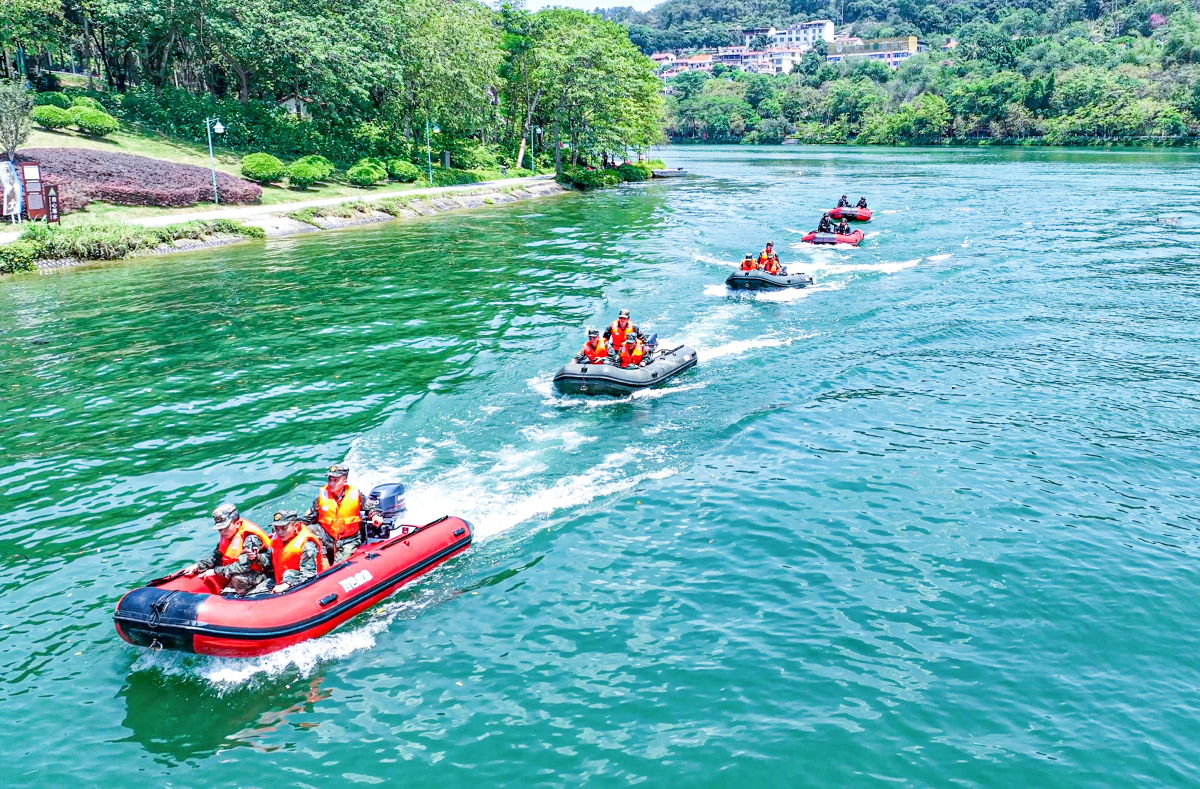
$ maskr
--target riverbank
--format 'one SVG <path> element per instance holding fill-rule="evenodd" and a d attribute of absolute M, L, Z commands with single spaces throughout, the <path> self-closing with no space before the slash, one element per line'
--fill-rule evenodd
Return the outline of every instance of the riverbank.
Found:
<path fill-rule="evenodd" d="M 546 175 L 474 184 L 358 194 L 283 204 L 236 207 L 164 217 L 141 217 L 119 224 L 78 227 L 51 232 L 73 234 L 70 244 L 50 244 L 42 231 L 35 237 L 12 234 L 0 241 L 0 269 L 6 273 L 22 271 L 54 271 L 90 263 L 191 251 L 261 239 L 330 231 L 400 219 L 414 219 L 447 213 L 546 197 L 571 191 Z M 88 236 L 119 236 L 120 243 L 114 244 L 107 238 L 91 244 Z M 60 254 L 62 249 L 70 249 L 72 254 Z"/>

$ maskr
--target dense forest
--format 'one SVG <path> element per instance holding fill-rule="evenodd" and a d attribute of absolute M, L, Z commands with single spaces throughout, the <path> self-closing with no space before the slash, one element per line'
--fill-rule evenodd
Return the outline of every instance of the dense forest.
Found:
<path fill-rule="evenodd" d="M 740 0 L 669 0 L 642 14 L 625 7 L 603 11 L 604 17 L 627 26 L 631 40 L 645 52 L 737 43 L 742 28 L 821 18 L 833 19 L 841 31 L 867 38 L 918 35 L 930 51 L 907 60 L 897 71 L 860 57 L 833 64 L 811 52 L 786 75 L 771 77 L 716 70 L 711 76 L 693 72 L 671 80 L 667 131 L 674 140 L 779 142 L 788 134 L 810 142 L 914 143 L 959 140 L 1079 144 L 1144 143 L 1193 144 L 1200 127 L 1200 17 L 1186 0 L 1041 0 L 929 2 L 792 2 Z"/>
<path fill-rule="evenodd" d="M 434 150 L 451 152 L 455 167 L 530 166 L 531 149 L 548 166 L 558 160 L 594 160 L 606 153 L 642 149 L 662 139 L 662 87 L 649 60 L 632 45 L 624 27 L 580 11 L 553 8 L 535 13 L 506 6 L 498 11 L 471 0 L 6 0 L 0 22 L 4 77 L 28 77 L 38 91 L 58 88 L 54 68 L 89 74 L 87 92 L 118 118 L 178 137 L 204 141 L 207 117 L 221 117 L 228 147 L 266 151 L 287 158 L 317 153 L 344 164 L 364 156 L 424 158 L 428 134 Z M 277 103 L 294 95 L 305 104 L 305 117 L 280 110 Z"/>

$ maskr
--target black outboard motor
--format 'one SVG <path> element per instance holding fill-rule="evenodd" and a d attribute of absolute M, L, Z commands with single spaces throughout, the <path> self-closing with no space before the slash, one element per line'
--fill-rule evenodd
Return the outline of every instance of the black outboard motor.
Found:
<path fill-rule="evenodd" d="M 657 349 L 658 341 L 656 333 L 651 333 L 646 338 L 645 343 L 645 358 L 647 359 L 652 358 Z"/>
<path fill-rule="evenodd" d="M 368 502 L 379 507 L 383 515 L 383 523 L 377 527 L 372 524 L 367 525 L 367 540 L 385 539 L 391 536 L 393 528 L 400 525 L 400 521 L 406 513 L 405 488 L 402 483 L 387 483 L 375 487 L 369 495 Z"/>

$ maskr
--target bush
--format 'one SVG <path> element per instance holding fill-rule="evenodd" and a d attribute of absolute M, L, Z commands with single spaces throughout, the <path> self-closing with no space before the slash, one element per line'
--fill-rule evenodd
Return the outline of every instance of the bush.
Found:
<path fill-rule="evenodd" d="M 240 173 L 248 179 L 265 185 L 282 179 L 287 173 L 287 166 L 279 159 L 269 154 L 260 152 L 247 155 L 241 160 Z"/>
<path fill-rule="evenodd" d="M 0 247 L 0 275 L 22 271 L 31 271 L 36 269 L 35 263 L 38 258 L 38 248 L 36 244 L 21 239 Z"/>
<path fill-rule="evenodd" d="M 616 170 L 590 170 L 580 167 L 564 168 L 563 172 L 558 179 L 565 184 L 584 190 L 618 185 L 622 179 Z"/>
<path fill-rule="evenodd" d="M 212 177 L 209 168 L 186 165 L 122 153 L 76 148 L 22 149 L 17 158 L 41 162 L 44 180 L 59 188 L 60 207 L 65 212 L 77 210 L 93 199 L 121 205 L 184 207 L 212 200 Z M 217 172 L 218 194 L 222 203 L 254 203 L 261 197 L 261 187 L 225 173 Z"/>
<path fill-rule="evenodd" d="M 73 106 L 70 97 L 60 92 L 47 92 L 34 95 L 34 103 L 38 106 L 55 106 L 65 110 L 69 109 Z"/>
<path fill-rule="evenodd" d="M 347 172 L 347 180 L 350 184 L 361 187 L 367 187 L 373 185 L 379 181 L 384 180 L 387 176 L 386 169 L 381 171 L 378 167 L 370 163 L 364 161 L 357 164 L 350 168 Z"/>
<path fill-rule="evenodd" d="M 6 247 L 0 247 L 0 267 L 11 257 L 28 257 L 32 260 L 73 258 L 84 260 L 109 260 L 122 258 L 134 252 L 150 250 L 162 244 L 183 238 L 199 239 L 217 233 L 257 238 L 266 237 L 262 228 L 245 226 L 231 220 L 196 221 L 157 228 L 149 228 L 120 224 L 98 224 L 67 228 L 53 227 L 41 222 L 31 223 L 19 239 Z M 16 254 L 5 252 L 15 247 L 19 248 Z"/>
<path fill-rule="evenodd" d="M 306 189 L 314 183 L 323 180 L 328 174 L 326 168 L 319 163 L 302 160 L 294 161 L 287 169 L 289 185 L 301 189 Z"/>
<path fill-rule="evenodd" d="M 102 137 L 117 131 L 120 127 L 119 122 L 112 116 L 103 111 L 80 105 L 76 105 L 70 112 L 73 124 L 85 134 L 94 137 Z"/>
<path fill-rule="evenodd" d="M 315 167 L 319 169 L 321 174 L 317 180 L 323 180 L 329 177 L 333 173 L 335 168 L 332 162 L 323 156 L 313 154 L 303 157 L 293 162 L 293 165 L 301 163 Z"/>
<path fill-rule="evenodd" d="M 93 98 L 85 96 L 74 96 L 71 100 L 71 107 L 83 107 L 101 112 L 105 112 L 104 106 L 97 100 Z"/>
<path fill-rule="evenodd" d="M 66 110 L 55 105 L 43 105 L 34 107 L 31 113 L 31 117 L 34 122 L 46 129 L 53 130 L 66 127 L 72 125 L 73 121 L 71 113 Z"/>
<path fill-rule="evenodd" d="M 388 174 L 398 181 L 409 183 L 416 181 L 420 176 L 420 171 L 413 163 L 400 159 L 393 159 L 388 161 L 387 166 Z"/>
<path fill-rule="evenodd" d="M 635 182 L 649 180 L 652 176 L 652 170 L 650 166 L 643 162 L 636 163 L 625 163 L 620 165 L 617 170 L 623 181 Z"/>

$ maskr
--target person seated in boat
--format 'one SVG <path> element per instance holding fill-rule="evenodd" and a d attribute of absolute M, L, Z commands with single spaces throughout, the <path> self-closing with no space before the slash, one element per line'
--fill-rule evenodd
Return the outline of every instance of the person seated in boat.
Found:
<path fill-rule="evenodd" d="M 645 347 L 642 338 L 631 335 L 626 338 L 625 346 L 621 349 L 618 360 L 619 366 L 623 368 L 638 367 L 642 366 L 645 356 Z"/>
<path fill-rule="evenodd" d="M 609 342 L 611 347 L 618 351 L 624 346 L 627 336 L 631 334 L 636 337 L 641 338 L 642 334 L 636 325 L 633 325 L 630 319 L 630 312 L 627 308 L 619 311 L 619 318 L 605 329 L 603 337 Z"/>
<path fill-rule="evenodd" d="M 757 262 L 758 262 L 758 268 L 764 269 L 768 261 L 775 256 L 773 242 L 768 242 L 763 250 L 759 254 Z"/>
<path fill-rule="evenodd" d="M 273 524 L 274 535 L 270 544 L 274 585 L 269 582 L 255 591 L 268 591 L 278 594 L 307 582 L 327 569 L 326 552 L 321 540 L 303 521 L 296 511 L 287 510 L 275 513 Z"/>
<path fill-rule="evenodd" d="M 218 545 L 211 556 L 189 566 L 182 571 L 185 576 L 198 576 L 203 579 L 213 578 L 222 595 L 242 597 L 268 579 L 272 567 L 269 549 L 269 539 L 264 530 L 247 519 L 241 518 L 235 504 L 224 504 L 213 510 L 214 526 L 220 534 Z"/>
<path fill-rule="evenodd" d="M 856 207 L 860 209 L 868 209 L 867 202 L 865 197 L 860 197 Z"/>
<path fill-rule="evenodd" d="M 842 219 L 836 228 L 835 232 L 840 235 L 849 235 L 851 232 L 849 224 L 846 219 Z"/>
<path fill-rule="evenodd" d="M 331 565 L 344 560 L 366 539 L 364 524 L 369 521 L 378 527 L 383 521 L 382 512 L 357 488 L 348 484 L 349 467 L 344 464 L 336 464 L 330 468 L 327 474 L 327 484 L 321 488 L 302 520 L 308 526 L 318 526 L 325 537 L 322 541 L 326 550 L 326 557 Z"/>
<path fill-rule="evenodd" d="M 833 230 L 832 220 L 829 213 L 827 211 L 821 219 L 817 231 L 819 233 L 831 233 Z"/>
<path fill-rule="evenodd" d="M 607 344 L 600 334 L 599 330 L 592 328 L 588 330 L 588 338 L 579 354 L 573 360 L 578 363 L 602 364 L 608 360 L 608 349 Z"/>
<path fill-rule="evenodd" d="M 785 269 L 781 266 L 778 256 L 773 254 L 762 267 L 766 274 L 781 275 L 785 273 Z"/>
<path fill-rule="evenodd" d="M 748 253 L 745 256 L 741 264 L 740 269 L 743 271 L 751 271 L 757 268 L 753 255 Z"/>
<path fill-rule="evenodd" d="M 844 194 L 841 197 L 837 205 L 838 208 L 845 207 L 849 207 L 850 203 L 848 199 L 848 196 Z"/>

